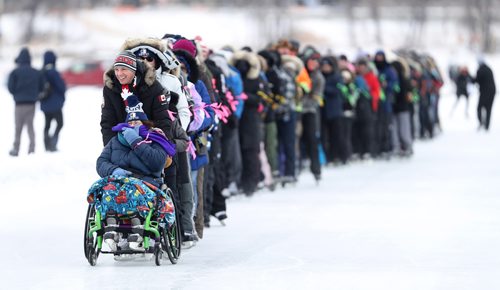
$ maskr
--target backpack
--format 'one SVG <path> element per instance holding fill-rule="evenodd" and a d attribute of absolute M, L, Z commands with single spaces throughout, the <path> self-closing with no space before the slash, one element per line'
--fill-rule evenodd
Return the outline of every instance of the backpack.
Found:
<path fill-rule="evenodd" d="M 39 92 L 37 100 L 42 101 L 48 98 L 50 95 L 52 91 L 52 89 L 50 83 L 45 77 L 45 71 L 42 71 L 44 78 L 43 77 L 44 82 L 43 86 L 42 91 Z"/>

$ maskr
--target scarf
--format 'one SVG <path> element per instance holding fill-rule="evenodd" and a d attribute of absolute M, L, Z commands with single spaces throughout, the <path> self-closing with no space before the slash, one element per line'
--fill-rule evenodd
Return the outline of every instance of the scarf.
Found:
<path fill-rule="evenodd" d="M 175 146 L 172 142 L 168 140 L 164 134 L 161 129 L 155 128 L 148 129 L 146 125 L 141 125 L 139 129 L 139 136 L 143 138 L 143 142 L 155 142 L 161 146 L 169 156 L 174 156 L 176 152 Z M 126 127 L 131 128 L 134 127 L 126 123 L 120 123 L 111 129 L 114 132 L 118 132 L 119 140 L 121 133 L 122 129 Z"/>

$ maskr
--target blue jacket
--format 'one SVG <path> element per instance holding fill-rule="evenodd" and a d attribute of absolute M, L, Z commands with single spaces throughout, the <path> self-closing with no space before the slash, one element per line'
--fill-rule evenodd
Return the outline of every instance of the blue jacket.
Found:
<path fill-rule="evenodd" d="M 206 110 L 209 113 L 210 117 L 205 117 L 205 118 L 202 124 L 199 129 L 199 131 L 203 131 L 207 129 L 213 124 L 214 124 L 214 114 L 215 116 L 214 110 L 210 107 L 208 106 L 212 103 L 211 102 L 210 96 L 206 87 L 203 82 L 204 81 L 198 80 L 195 84 L 195 88 L 198 93 L 199 93 L 201 97 L 203 102 L 207 105 Z"/>
<path fill-rule="evenodd" d="M 44 82 L 42 74 L 37 70 L 31 67 L 31 57 L 27 48 L 23 48 L 15 61 L 19 66 L 11 72 L 8 78 L 8 82 L 7 86 L 9 91 L 12 95 L 16 104 L 33 104 L 37 101 L 39 93 L 42 91 Z"/>
<path fill-rule="evenodd" d="M 44 55 L 44 64 L 42 72 L 44 76 L 46 82 L 50 83 L 50 92 L 49 96 L 45 99 L 41 101 L 41 109 L 43 112 L 50 113 L 57 112 L 61 110 L 64 104 L 65 99 L 66 85 L 59 72 L 55 69 L 56 59 L 56 55 L 51 51 L 47 51 Z"/>
<path fill-rule="evenodd" d="M 243 82 L 240 74 L 238 70 L 233 66 L 229 66 L 231 70 L 231 74 L 230 75 L 226 77 L 226 84 L 227 86 L 235 97 L 240 95 L 243 91 Z M 244 101 L 239 101 L 236 107 L 236 111 L 234 113 L 237 118 L 240 119 L 244 108 Z"/>
<path fill-rule="evenodd" d="M 110 140 L 104 148 L 101 154 L 98 158 L 96 164 L 97 173 L 102 177 L 109 176 L 118 167 L 132 172 L 138 175 L 138 178 L 157 185 L 159 184 L 153 180 L 160 177 L 166 162 L 167 154 L 163 148 L 158 144 L 154 142 L 141 144 L 133 149 L 129 146 L 122 143 L 119 139 L 120 133 Z"/>
<path fill-rule="evenodd" d="M 343 82 L 341 76 L 337 73 L 325 74 L 324 102 L 323 113 L 327 120 L 331 120 L 335 118 L 339 118 L 343 116 L 343 96 L 341 91 L 339 87 Z"/>

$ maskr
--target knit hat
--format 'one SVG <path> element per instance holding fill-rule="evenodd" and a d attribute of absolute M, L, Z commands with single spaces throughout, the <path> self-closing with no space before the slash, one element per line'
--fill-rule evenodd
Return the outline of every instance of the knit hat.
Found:
<path fill-rule="evenodd" d="M 197 51 L 196 45 L 193 42 L 193 41 L 183 38 L 176 41 L 173 45 L 172 50 L 176 51 L 179 50 L 183 50 L 189 53 L 192 57 L 196 57 Z"/>
<path fill-rule="evenodd" d="M 122 66 L 127 68 L 135 72 L 137 68 L 137 58 L 132 52 L 128 50 L 125 50 L 121 52 L 120 53 L 116 58 L 113 66 L 115 67 Z"/>
<path fill-rule="evenodd" d="M 142 108 L 143 104 L 143 103 L 139 101 L 138 97 L 134 95 L 130 95 L 126 100 L 127 105 L 125 109 L 127 113 L 126 122 L 139 120 L 143 121 L 148 119 Z"/>

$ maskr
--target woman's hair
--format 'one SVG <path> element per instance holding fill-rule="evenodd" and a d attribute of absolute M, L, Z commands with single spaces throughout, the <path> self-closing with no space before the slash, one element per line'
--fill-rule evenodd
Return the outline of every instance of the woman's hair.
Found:
<path fill-rule="evenodd" d="M 149 120 L 141 120 L 142 123 L 149 129 L 153 128 L 154 126 L 155 128 L 155 125 L 153 121 Z"/>

